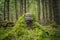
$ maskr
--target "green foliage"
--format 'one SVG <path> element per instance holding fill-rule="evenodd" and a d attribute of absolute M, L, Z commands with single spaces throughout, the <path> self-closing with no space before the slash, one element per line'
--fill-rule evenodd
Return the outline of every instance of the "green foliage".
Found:
<path fill-rule="evenodd" d="M 25 26 L 28 26 L 26 25 L 26 21 L 24 20 L 25 16 L 24 15 L 20 17 L 17 21 L 14 27 L 9 28 L 5 30 L 4 29 L 0 29 L 0 40 L 60 40 L 59 36 L 60 38 L 60 32 L 56 30 L 56 29 L 51 26 L 50 26 L 46 27 L 48 26 L 43 26 L 38 23 L 35 18 L 35 16 L 33 16 L 34 18 L 33 27 L 32 25 L 33 29 L 29 29 Z M 33 13 L 32 15 L 34 15 Z M 3 33 L 3 31 L 4 31 L 4 32 Z"/>
<path fill-rule="evenodd" d="M 6 37 L 7 37 L 10 32 L 11 32 L 12 28 L 11 27 L 6 29 L 5 30 L 1 28 L 0 29 L 0 40 L 2 40 Z"/>

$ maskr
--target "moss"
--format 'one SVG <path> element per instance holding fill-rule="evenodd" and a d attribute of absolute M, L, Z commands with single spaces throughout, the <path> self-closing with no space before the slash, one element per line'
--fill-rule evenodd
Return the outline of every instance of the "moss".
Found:
<path fill-rule="evenodd" d="M 58 29 L 51 27 L 53 26 L 48 25 L 48 28 L 47 26 L 43 26 L 38 23 L 35 18 L 35 16 L 33 16 L 34 18 L 33 27 L 32 25 L 33 29 L 29 29 L 25 26 L 27 26 L 26 21 L 24 21 L 24 15 L 22 16 L 18 19 L 16 23 L 13 27 L 2 31 L 0 29 L 0 34 L 1 34 L 0 38 L 3 38 L 1 40 L 5 39 L 3 40 L 7 39 L 9 40 L 9 36 L 10 38 L 10 40 L 16 40 L 14 39 L 21 40 L 60 40 L 59 38 L 60 36 L 60 32 L 58 31 L 56 30 Z M 3 33 L 3 31 L 4 31 L 4 32 Z"/>
<path fill-rule="evenodd" d="M 5 28 L 9 27 L 13 27 L 14 23 L 6 20 L 4 22 L 3 20 L 0 24 L 0 29 L 1 27 Z"/>

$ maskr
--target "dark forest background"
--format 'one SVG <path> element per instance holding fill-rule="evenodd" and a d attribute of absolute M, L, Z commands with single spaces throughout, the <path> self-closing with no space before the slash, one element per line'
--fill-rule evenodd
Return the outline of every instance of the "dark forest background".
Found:
<path fill-rule="evenodd" d="M 48 24 L 53 23 L 60 24 L 60 0 L 0 0 L 0 22 L 5 21 L 3 20 L 7 20 L 11 22 L 16 22 L 16 21 L 22 14 L 29 13 L 35 13 L 38 21 L 40 22 L 38 23 L 44 24 Z"/>

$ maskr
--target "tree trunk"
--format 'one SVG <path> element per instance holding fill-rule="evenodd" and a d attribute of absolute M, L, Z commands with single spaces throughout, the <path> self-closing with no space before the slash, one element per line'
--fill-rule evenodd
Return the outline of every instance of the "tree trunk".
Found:
<path fill-rule="evenodd" d="M 38 21 L 40 24 L 40 0 L 38 0 Z"/>
<path fill-rule="evenodd" d="M 54 19 L 53 8 L 52 0 L 49 0 L 49 4 L 50 14 L 50 23 L 53 23 L 54 21 Z"/>
<path fill-rule="evenodd" d="M 8 21 L 9 19 L 9 0 L 7 0 L 7 11 Z"/>
<path fill-rule="evenodd" d="M 45 1 L 47 0 L 42 0 L 42 16 L 43 16 L 42 20 L 43 20 L 42 24 L 46 24 L 46 5 Z"/>
<path fill-rule="evenodd" d="M 24 14 L 23 13 L 23 0 L 20 0 L 20 15 Z"/>
<path fill-rule="evenodd" d="M 9 20 L 9 0 L 5 0 L 4 5 L 4 20 L 7 20 L 5 19 Z"/>
<path fill-rule="evenodd" d="M 54 16 L 54 20 L 56 24 L 59 24 L 59 16 L 57 4 L 57 0 L 53 0 L 53 10 Z"/>
<path fill-rule="evenodd" d="M 6 21 L 6 17 L 5 14 L 6 16 L 5 10 L 6 4 L 6 0 L 4 2 L 4 21 L 5 19 Z"/>
<path fill-rule="evenodd" d="M 29 14 L 29 0 L 27 0 L 27 11 Z"/>
<path fill-rule="evenodd" d="M 24 3 L 23 5 L 24 9 L 24 13 L 26 13 L 26 0 L 24 0 L 23 4 Z"/>
<path fill-rule="evenodd" d="M 17 0 L 15 0 L 15 7 L 16 17 L 16 21 L 18 18 L 18 13 L 17 4 Z"/>
<path fill-rule="evenodd" d="M 50 14 L 49 16 L 50 12 L 49 9 L 50 11 L 49 7 L 49 0 L 46 0 L 46 16 L 47 24 L 51 23 L 50 22 Z"/>

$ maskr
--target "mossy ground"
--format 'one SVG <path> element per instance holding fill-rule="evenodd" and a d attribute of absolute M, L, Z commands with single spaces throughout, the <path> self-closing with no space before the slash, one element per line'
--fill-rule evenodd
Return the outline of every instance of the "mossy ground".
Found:
<path fill-rule="evenodd" d="M 26 22 L 24 21 L 24 15 L 17 20 L 16 24 L 13 27 L 9 27 L 5 29 L 4 28 L 0 28 L 0 40 L 60 40 L 60 31 L 53 27 L 52 27 L 52 25 L 48 25 L 48 26 L 43 26 L 39 24 L 36 20 L 33 21 L 33 29 L 29 29 L 26 27 Z M 36 19 L 34 18 L 34 19 Z"/>

